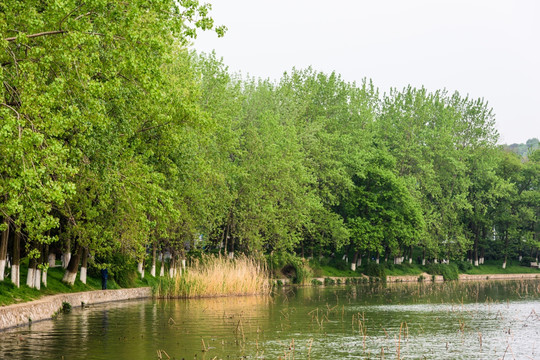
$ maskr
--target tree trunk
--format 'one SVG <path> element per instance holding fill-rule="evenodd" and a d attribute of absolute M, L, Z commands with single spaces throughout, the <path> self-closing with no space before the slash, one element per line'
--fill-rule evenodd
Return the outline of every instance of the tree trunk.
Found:
<path fill-rule="evenodd" d="M 173 252 L 171 252 L 171 258 L 169 272 L 169 277 L 172 278 L 173 278 L 175 274 L 176 262 L 176 254 Z"/>
<path fill-rule="evenodd" d="M 52 268 L 56 266 L 56 254 L 54 252 L 50 252 L 48 255 L 49 268 L 50 267 Z"/>
<path fill-rule="evenodd" d="M 139 261 L 138 264 L 137 270 L 141 276 L 141 278 L 144 278 L 144 259 L 143 261 Z"/>
<path fill-rule="evenodd" d="M 478 230 L 475 231 L 474 248 L 474 266 L 478 267 L 479 265 L 479 257 L 478 253 L 479 239 L 479 234 Z"/>
<path fill-rule="evenodd" d="M 8 226 L 7 227 L 2 233 L 1 239 L 0 242 L 0 281 L 3 281 L 5 276 L 5 269 L 7 261 L 7 251 L 9 235 L 9 221 L 6 217 L 6 219 L 4 219 L 4 224 Z"/>
<path fill-rule="evenodd" d="M 159 276 L 162 277 L 164 276 L 165 272 L 164 261 L 164 257 L 162 251 L 161 253 L 161 263 L 160 272 Z"/>
<path fill-rule="evenodd" d="M 480 260 L 480 264 L 484 264 L 485 260 L 484 253 L 484 249 L 482 249 L 482 254 Z"/>
<path fill-rule="evenodd" d="M 502 266 L 503 269 L 505 269 L 507 264 L 507 259 L 508 245 L 509 241 L 508 234 L 506 231 L 505 236 L 505 243 L 504 252 L 505 252 L 503 265 Z"/>
<path fill-rule="evenodd" d="M 41 269 L 39 265 L 41 265 L 42 261 L 42 256 L 43 244 L 40 243 L 36 246 L 39 251 L 39 256 L 36 260 L 36 264 L 34 274 L 34 287 L 38 290 L 40 290 L 41 286 Z"/>
<path fill-rule="evenodd" d="M 413 258 L 412 260 L 413 252 L 413 247 L 411 244 L 409 252 L 409 264 L 412 264 Z"/>
<path fill-rule="evenodd" d="M 153 242 L 152 255 L 152 263 L 151 272 L 151 276 L 154 277 L 156 276 L 156 256 L 157 252 L 156 245 L 155 241 Z"/>
<path fill-rule="evenodd" d="M 83 248 L 82 251 L 82 258 L 81 263 L 80 278 L 81 282 L 85 284 L 87 283 L 87 272 L 88 256 L 88 252 L 87 248 Z"/>
<path fill-rule="evenodd" d="M 13 262 L 11 272 L 11 281 L 16 287 L 20 287 L 20 239 L 21 235 L 19 229 L 16 229 L 13 246 Z"/>
<path fill-rule="evenodd" d="M 42 273 L 42 282 L 44 287 L 47 287 L 47 277 L 48 265 L 49 245 L 47 245 L 44 247 L 44 251 L 42 253 L 42 262 L 43 266 Z"/>
<path fill-rule="evenodd" d="M 35 258 L 34 258 L 29 259 L 29 260 L 26 285 L 31 288 L 35 288 L 35 277 L 37 262 Z"/>
<path fill-rule="evenodd" d="M 380 255 L 381 254 L 377 253 L 376 262 L 376 264 L 379 264 L 380 262 Z"/>
<path fill-rule="evenodd" d="M 426 264 L 426 251 L 424 247 L 423 251 L 422 260 L 422 266 L 425 266 Z"/>
<path fill-rule="evenodd" d="M 63 277 L 62 281 L 67 284 L 70 285 L 74 285 L 74 284 L 78 270 L 80 259 L 80 251 L 78 248 L 73 255 L 74 256 L 70 256 L 70 260 Z"/>
<path fill-rule="evenodd" d="M 230 225 L 228 221 L 225 230 L 225 239 L 224 248 L 224 252 L 227 256 L 228 250 L 228 245 L 229 235 Z"/>
<path fill-rule="evenodd" d="M 228 255 L 228 256 L 230 259 L 234 259 L 234 252 L 235 244 L 234 237 L 231 238 L 230 251 Z"/>
<path fill-rule="evenodd" d="M 351 270 L 354 271 L 356 270 L 358 258 L 359 256 L 359 251 L 356 251 L 354 255 L 353 260 L 351 263 Z"/>
<path fill-rule="evenodd" d="M 69 263 L 70 263 L 71 257 L 71 241 L 68 239 L 66 243 L 66 249 L 62 257 L 62 266 L 65 270 L 67 268 Z"/>

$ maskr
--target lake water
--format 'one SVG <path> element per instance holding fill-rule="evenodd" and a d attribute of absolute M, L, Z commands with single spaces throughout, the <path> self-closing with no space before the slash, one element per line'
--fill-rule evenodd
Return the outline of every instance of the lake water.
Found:
<path fill-rule="evenodd" d="M 403 284 L 322 287 L 281 288 L 271 297 L 239 297 L 185 300 L 144 300 L 96 305 L 83 309 L 78 308 L 51 321 L 46 321 L 0 333 L 0 359 L 170 359 L 446 359 L 540 359 L 540 280 L 513 282 L 454 282 L 435 284 Z"/>

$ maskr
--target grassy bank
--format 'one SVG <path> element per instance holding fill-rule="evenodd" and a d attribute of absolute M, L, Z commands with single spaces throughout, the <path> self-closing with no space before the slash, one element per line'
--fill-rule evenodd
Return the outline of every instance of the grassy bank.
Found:
<path fill-rule="evenodd" d="M 289 277 L 293 283 L 310 284 L 312 278 L 329 278 L 334 277 L 353 278 L 365 275 L 372 277 L 401 276 L 419 276 L 424 273 L 435 275 L 443 275 L 446 280 L 455 280 L 459 274 L 481 275 L 535 273 L 540 275 L 540 270 L 521 265 L 516 261 L 509 261 L 506 268 L 502 270 L 502 261 L 490 260 L 477 268 L 465 262 L 453 262 L 449 265 L 430 265 L 426 266 L 405 263 L 400 265 L 390 263 L 366 264 L 354 271 L 350 270 L 350 265 L 344 261 L 329 260 L 321 262 L 314 260 L 307 260 L 292 256 L 269 259 L 270 268 L 263 262 L 244 257 L 231 260 L 222 257 L 204 256 L 200 259 L 192 261 L 187 270 L 173 278 L 153 278 L 147 270 L 144 280 L 140 278 L 134 268 L 117 275 L 124 287 L 135 287 L 152 286 L 157 297 L 199 297 L 252 294 L 268 294 L 270 290 L 269 276 L 276 278 Z M 77 280 L 73 286 L 67 285 L 61 281 L 65 270 L 60 267 L 50 268 L 48 272 L 48 286 L 37 290 L 26 286 L 27 264 L 23 263 L 21 267 L 21 285 L 18 289 L 8 280 L 0 282 L 0 306 L 35 300 L 48 295 L 96 290 L 101 290 L 101 280 L 95 272 L 89 271 L 86 285 Z M 108 289 L 121 289 L 113 276 L 108 279 Z"/>
<path fill-rule="evenodd" d="M 97 279 L 89 276 L 87 279 L 87 284 L 83 284 L 81 281 L 77 280 L 73 286 L 69 286 L 61 281 L 65 271 L 62 267 L 48 269 L 47 287 L 41 287 L 41 290 L 30 288 L 24 284 L 27 276 L 27 266 L 21 266 L 21 285 L 18 289 L 9 279 L 0 283 L 0 306 L 35 300 L 44 296 L 65 293 L 87 291 L 101 289 L 101 279 Z M 110 281 L 107 286 L 112 289 L 120 288 L 114 281 Z"/>
<path fill-rule="evenodd" d="M 28 287 L 26 282 L 28 268 L 27 260 L 21 263 L 20 285 L 19 289 L 11 282 L 8 275 L 5 281 L 0 282 L 0 306 L 2 306 L 36 300 L 44 296 L 53 295 L 64 293 L 71 293 L 96 290 L 102 290 L 101 278 L 97 276 L 90 270 L 87 276 L 87 283 L 83 285 L 78 276 L 73 286 L 68 285 L 62 281 L 65 270 L 60 266 L 47 269 L 47 287 L 41 286 L 40 290 Z M 157 281 L 149 276 L 142 280 L 134 274 L 134 280 L 131 287 L 141 287 L 150 286 Z M 118 289 L 122 288 L 118 284 L 113 277 L 109 277 L 107 284 L 107 289 Z M 132 273 L 136 273 L 135 268 Z"/>
<path fill-rule="evenodd" d="M 355 271 L 350 270 L 350 264 L 340 260 L 333 259 L 320 262 L 316 260 L 309 260 L 310 272 L 314 278 L 340 277 L 344 278 L 362 276 L 362 274 L 375 277 L 398 276 L 419 276 L 425 273 L 432 275 L 442 275 L 447 280 L 454 280 L 458 278 L 459 274 L 482 275 L 507 274 L 527 274 L 532 273 L 540 275 L 540 270 L 526 266 L 522 266 L 518 261 L 508 261 L 506 269 L 502 269 L 502 260 L 488 260 L 485 264 L 475 267 L 471 264 L 465 261 L 453 261 L 449 264 L 429 264 L 425 266 L 415 263 L 409 264 L 408 262 L 398 265 L 388 262 L 383 261 L 378 265 L 374 263 L 365 263 Z"/>
<path fill-rule="evenodd" d="M 233 260 L 219 256 L 204 256 L 200 259 L 196 260 L 186 269 L 172 278 L 161 278 L 154 287 L 154 294 L 159 297 L 177 297 L 181 298 L 202 297 L 207 297 L 231 295 L 264 294 L 270 294 L 270 283 L 267 269 L 265 263 L 243 256 Z"/>

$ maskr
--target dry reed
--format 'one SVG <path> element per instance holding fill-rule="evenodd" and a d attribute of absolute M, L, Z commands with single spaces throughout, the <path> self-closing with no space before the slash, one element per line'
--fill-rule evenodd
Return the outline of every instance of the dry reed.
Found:
<path fill-rule="evenodd" d="M 163 279 L 158 286 L 156 293 L 158 297 L 179 297 L 183 298 L 206 297 L 211 297 L 233 295 L 269 294 L 271 290 L 268 271 L 265 263 L 246 256 L 240 256 L 235 259 L 228 259 L 227 257 L 206 255 L 199 259 L 194 260 L 186 270 L 169 279 Z"/>

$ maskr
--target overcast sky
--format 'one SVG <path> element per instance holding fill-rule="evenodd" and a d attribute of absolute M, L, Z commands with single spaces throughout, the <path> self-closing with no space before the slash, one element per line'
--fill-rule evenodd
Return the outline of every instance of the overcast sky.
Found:
<path fill-rule="evenodd" d="M 213 7 L 212 15 L 217 24 L 226 25 L 229 29 L 224 38 L 219 38 L 213 33 L 201 33 L 193 44 L 197 50 L 208 52 L 215 50 L 232 71 L 259 77 L 277 79 L 292 67 L 303 68 L 311 66 L 316 70 L 327 72 L 336 71 L 347 81 L 359 81 L 369 77 L 383 92 L 392 87 L 402 88 L 408 84 L 433 90 L 443 88 L 476 98 L 483 97 L 495 111 L 501 143 L 525 142 L 529 138 L 540 136 L 540 0 L 347 0 L 322 1 L 316 0 L 209 0 Z"/>

